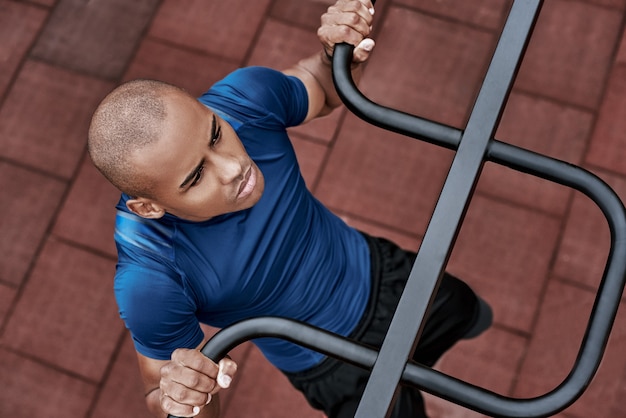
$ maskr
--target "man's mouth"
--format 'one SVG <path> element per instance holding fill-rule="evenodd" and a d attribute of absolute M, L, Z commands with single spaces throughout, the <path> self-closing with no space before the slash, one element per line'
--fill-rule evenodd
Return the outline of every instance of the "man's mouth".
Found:
<path fill-rule="evenodd" d="M 257 178 L 256 172 L 252 164 L 247 171 L 241 184 L 238 191 L 237 199 L 243 199 L 250 195 L 256 186 Z"/>

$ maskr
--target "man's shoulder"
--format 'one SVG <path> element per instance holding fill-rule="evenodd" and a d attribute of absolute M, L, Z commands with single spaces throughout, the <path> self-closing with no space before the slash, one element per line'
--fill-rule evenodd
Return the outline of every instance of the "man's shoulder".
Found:
<path fill-rule="evenodd" d="M 131 252 L 136 255 L 139 254 L 148 254 L 169 260 L 173 259 L 173 243 L 175 232 L 173 226 L 165 223 L 143 218 L 129 212 L 118 209 L 116 216 L 114 236 L 120 258 L 124 254 Z"/>
<path fill-rule="evenodd" d="M 216 83 L 206 92 L 198 98 L 200 102 L 213 109 L 221 111 L 240 121 L 267 120 L 267 115 L 274 115 L 280 120 L 291 125 L 299 123 L 301 116 L 297 111 L 306 113 L 307 99 L 306 87 L 296 78 L 285 74 L 277 70 L 265 67 L 253 66 L 238 69 Z"/>
<path fill-rule="evenodd" d="M 217 82 L 199 98 L 201 101 L 210 99 L 214 95 L 220 97 L 228 96 L 243 99 L 252 99 L 256 96 L 265 92 L 273 91 L 280 87 L 283 83 L 288 82 L 288 76 L 281 72 L 270 68 L 258 66 L 251 66 L 237 69 L 227 75 L 222 79 Z"/>

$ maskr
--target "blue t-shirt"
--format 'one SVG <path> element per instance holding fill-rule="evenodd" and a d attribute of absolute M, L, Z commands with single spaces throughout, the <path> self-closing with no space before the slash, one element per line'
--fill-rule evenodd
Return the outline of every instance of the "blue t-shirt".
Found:
<path fill-rule="evenodd" d="M 198 99 L 232 125 L 250 155 L 265 177 L 265 190 L 259 202 L 252 208 L 219 216 L 204 222 L 185 221 L 169 214 L 158 220 L 143 219 L 129 212 L 125 205 L 128 196 L 123 195 L 117 207 L 115 238 L 118 251 L 115 293 L 121 316 L 132 335 L 136 349 L 148 358 L 169 359 L 172 351 L 179 347 L 193 348 L 199 345 L 203 337 L 199 322 L 222 328 L 242 319 L 268 315 L 297 319 L 344 336 L 353 330 L 363 314 L 371 291 L 369 251 L 364 237 L 325 208 L 306 188 L 285 128 L 301 123 L 306 115 L 308 103 L 306 90 L 300 80 L 266 68 L 252 67 L 235 71 Z M 282 340 L 263 338 L 254 341 L 271 363 L 285 371 L 294 372 L 310 368 L 323 359 L 323 355 Z"/>

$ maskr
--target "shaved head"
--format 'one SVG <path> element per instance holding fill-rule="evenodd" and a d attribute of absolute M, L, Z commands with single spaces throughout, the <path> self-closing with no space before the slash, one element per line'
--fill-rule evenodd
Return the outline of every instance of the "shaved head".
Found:
<path fill-rule="evenodd" d="M 88 143 L 89 154 L 94 164 L 111 183 L 123 192 L 133 197 L 144 197 L 153 198 L 153 183 L 133 166 L 132 157 L 146 146 L 155 143 L 159 139 L 167 113 L 165 98 L 170 93 L 188 94 L 183 90 L 168 83 L 151 80 L 136 80 L 122 84 L 105 97 L 94 113 L 89 130 Z"/>

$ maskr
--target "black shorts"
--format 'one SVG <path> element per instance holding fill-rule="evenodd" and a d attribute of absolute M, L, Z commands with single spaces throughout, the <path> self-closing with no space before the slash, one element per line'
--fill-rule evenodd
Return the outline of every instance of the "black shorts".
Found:
<path fill-rule="evenodd" d="M 371 253 L 372 291 L 366 312 L 358 325 L 349 338 L 379 349 L 383 341 L 416 257 L 415 253 L 403 250 L 393 243 L 385 239 L 371 237 L 364 234 L 368 242 Z M 474 327 L 480 310 L 477 296 L 465 283 L 446 273 L 442 280 L 436 297 L 432 304 L 423 332 L 413 357 L 415 361 L 428 366 L 434 365 L 441 355 L 451 347 Z M 292 384 L 303 393 L 312 407 L 324 411 L 329 418 L 353 418 L 355 412 L 371 372 L 329 357 L 318 365 L 302 372 L 294 373 L 285 373 Z M 393 418 L 416 417 L 426 417 L 422 396 L 416 388 L 401 387 L 392 415 Z"/>

